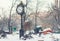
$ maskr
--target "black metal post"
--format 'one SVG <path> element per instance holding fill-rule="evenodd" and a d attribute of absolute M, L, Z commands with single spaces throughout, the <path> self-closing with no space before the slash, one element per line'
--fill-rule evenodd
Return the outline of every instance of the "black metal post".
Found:
<path fill-rule="evenodd" d="M 23 22 L 24 18 L 23 20 L 23 15 L 21 15 L 21 29 L 23 29 Z"/>
<path fill-rule="evenodd" d="M 22 35 L 23 37 L 24 35 L 24 26 L 25 18 L 25 14 L 24 7 L 26 6 L 22 5 L 23 8 L 21 16 L 21 24 L 20 35 L 20 39 Z"/>
<path fill-rule="evenodd" d="M 22 14 L 21 16 L 21 28 L 19 32 L 19 36 L 21 39 L 21 36 L 24 36 L 24 30 L 23 27 L 24 29 L 23 21 L 24 23 L 23 19 L 24 21 L 23 16 Z"/>
<path fill-rule="evenodd" d="M 25 6 L 21 0 L 21 3 L 19 5 L 18 4 L 16 9 L 17 13 L 21 16 L 21 29 L 19 31 L 19 36 L 21 39 L 21 36 L 24 36 L 24 28 L 25 16 L 26 16 L 25 11 Z M 23 10 L 21 11 L 20 8 L 17 7 L 23 7 L 21 9 Z M 18 11 L 20 10 L 21 12 Z"/>

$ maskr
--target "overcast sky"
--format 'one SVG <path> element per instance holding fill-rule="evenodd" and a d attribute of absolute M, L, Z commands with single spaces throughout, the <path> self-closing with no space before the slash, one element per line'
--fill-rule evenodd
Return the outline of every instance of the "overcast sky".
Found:
<path fill-rule="evenodd" d="M 0 0 L 0 14 L 2 14 L 2 9 L 3 7 L 4 11 L 11 9 L 9 8 L 11 5 L 12 0 Z M 45 10 L 47 10 L 48 3 L 50 7 L 51 3 L 54 3 L 53 0 L 37 0 L 41 2 L 42 6 L 40 5 L 39 4 L 39 9 L 40 7 L 42 11 Z M 29 5 L 33 6 L 29 8 L 35 8 L 32 10 L 35 10 L 36 2 L 36 0 L 29 0 L 31 3 Z M 25 3 L 27 2 L 25 0 L 21 0 Z M 44 5 L 43 6 L 43 4 L 44 4 Z"/>

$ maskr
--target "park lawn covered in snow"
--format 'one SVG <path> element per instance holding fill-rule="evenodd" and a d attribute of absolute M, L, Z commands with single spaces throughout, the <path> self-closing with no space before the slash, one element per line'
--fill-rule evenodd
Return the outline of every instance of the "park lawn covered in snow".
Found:
<path fill-rule="evenodd" d="M 3 39 L 2 37 L 0 40 L 1 41 L 36 41 L 40 40 L 38 41 L 43 40 L 43 38 L 38 36 L 39 35 L 33 35 L 32 33 L 33 38 L 25 40 L 19 39 L 19 35 L 17 34 L 9 34 L 11 35 L 7 35 L 7 37 Z M 53 35 L 57 40 L 57 37 L 60 41 L 60 34 L 53 34 Z M 48 35 L 47 36 L 48 38 Z"/>

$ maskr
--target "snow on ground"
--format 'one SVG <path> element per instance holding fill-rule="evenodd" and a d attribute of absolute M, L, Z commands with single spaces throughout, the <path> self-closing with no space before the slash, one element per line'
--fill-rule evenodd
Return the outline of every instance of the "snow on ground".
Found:
<path fill-rule="evenodd" d="M 1 37 L 0 41 L 37 41 L 41 39 L 42 41 L 43 39 L 37 35 L 33 35 L 32 33 L 32 35 L 34 38 L 29 39 L 25 40 L 19 39 L 19 35 L 17 34 L 11 34 L 6 36 L 8 37 L 4 39 L 2 38 Z M 59 41 L 60 41 L 60 34 L 53 34 L 55 38 L 59 38 Z"/>
<path fill-rule="evenodd" d="M 54 38 L 59 38 L 60 40 L 60 34 L 52 34 L 56 37 Z"/>

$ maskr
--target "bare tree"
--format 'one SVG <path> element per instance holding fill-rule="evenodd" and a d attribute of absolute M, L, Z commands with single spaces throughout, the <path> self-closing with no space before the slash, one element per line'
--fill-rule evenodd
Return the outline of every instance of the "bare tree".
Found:
<path fill-rule="evenodd" d="M 58 24 L 59 26 L 60 24 L 60 8 L 59 8 L 56 6 L 52 6 L 53 12 L 52 10 L 53 14 L 53 15 L 56 21 L 57 25 L 56 25 L 59 30 Z"/>
<path fill-rule="evenodd" d="M 35 19 L 35 28 L 37 24 L 37 15 L 36 17 L 38 10 L 38 0 L 37 1 L 36 8 Z"/>
<path fill-rule="evenodd" d="M 52 25 L 52 30 L 57 31 L 59 28 L 58 28 L 58 25 L 60 25 L 60 8 L 58 8 L 57 6 L 52 4 L 51 6 L 53 7 L 49 7 L 50 11 L 48 12 L 49 15 L 48 14 L 46 18 L 47 18 L 45 21 L 47 21 L 47 23 L 50 23 Z M 51 18 L 49 19 L 49 17 Z M 47 20 L 48 19 L 48 20 Z M 49 21 L 48 21 L 49 20 Z"/>
<path fill-rule="evenodd" d="M 11 21 L 11 16 L 13 8 L 16 4 L 17 0 L 12 0 L 12 4 L 10 9 L 10 13 L 8 21 L 8 25 L 9 33 L 12 33 Z M 15 2 L 14 3 L 14 1 L 15 1 Z"/>
<path fill-rule="evenodd" d="M 7 12 L 3 10 L 5 9 L 3 8 L 1 8 L 2 14 L 0 17 L 1 18 L 0 21 L 0 28 L 1 30 L 5 30 L 5 27 L 7 30 L 7 25 L 8 21 L 7 23 L 8 19 L 5 14 Z M 3 16 L 3 17 L 2 18 L 2 16 Z"/>

